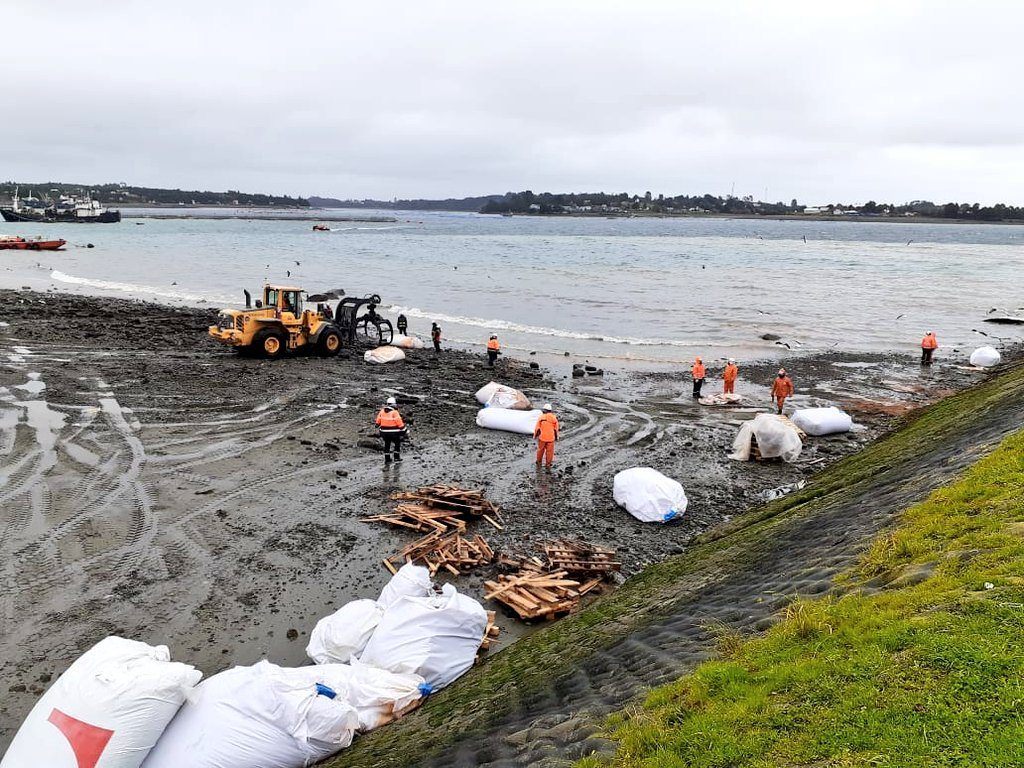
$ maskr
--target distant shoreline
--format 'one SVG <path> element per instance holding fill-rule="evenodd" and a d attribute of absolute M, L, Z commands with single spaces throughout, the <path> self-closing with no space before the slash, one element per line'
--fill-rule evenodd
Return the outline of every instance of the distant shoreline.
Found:
<path fill-rule="evenodd" d="M 642 218 L 649 219 L 733 219 L 779 221 L 835 222 L 850 223 L 888 223 L 964 225 L 968 224 L 1024 226 L 1024 221 L 1011 221 L 1003 220 L 993 221 L 973 219 L 953 219 L 941 217 L 915 216 L 911 217 L 895 216 L 837 216 L 825 214 L 779 214 L 769 215 L 742 213 L 691 213 L 675 214 L 636 212 L 628 214 L 609 212 L 589 212 L 585 213 L 512 213 L 513 217 L 552 218 L 593 218 L 616 219 Z M 501 217 L 506 214 L 489 213 L 480 215 Z"/>

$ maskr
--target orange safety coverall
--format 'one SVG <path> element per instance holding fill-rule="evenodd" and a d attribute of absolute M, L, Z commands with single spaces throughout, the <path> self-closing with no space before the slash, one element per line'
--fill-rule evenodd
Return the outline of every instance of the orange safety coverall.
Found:
<path fill-rule="evenodd" d="M 723 379 L 723 393 L 733 393 L 735 384 L 738 374 L 738 367 L 734 364 L 729 364 L 724 368 Z"/>
<path fill-rule="evenodd" d="M 490 351 L 500 351 L 500 346 L 498 339 L 489 339 L 487 345 L 487 349 Z"/>
<path fill-rule="evenodd" d="M 780 376 L 775 379 L 772 386 L 771 392 L 772 398 L 778 403 L 778 413 L 781 414 L 783 410 L 783 406 L 785 399 L 793 394 L 794 390 L 792 380 L 787 376 Z"/>
<path fill-rule="evenodd" d="M 704 379 L 706 375 L 706 369 L 704 365 L 698 357 L 691 370 L 694 379 Z"/>
<path fill-rule="evenodd" d="M 551 467 L 554 456 L 554 444 L 557 439 L 559 430 L 559 423 L 557 417 L 552 413 L 544 413 L 539 417 L 534 431 L 534 435 L 538 442 L 535 462 L 539 465 L 544 460 L 547 466 Z"/>
<path fill-rule="evenodd" d="M 922 349 L 936 349 L 938 346 L 936 337 L 933 332 L 928 334 L 926 334 L 922 340 L 921 345 Z"/>

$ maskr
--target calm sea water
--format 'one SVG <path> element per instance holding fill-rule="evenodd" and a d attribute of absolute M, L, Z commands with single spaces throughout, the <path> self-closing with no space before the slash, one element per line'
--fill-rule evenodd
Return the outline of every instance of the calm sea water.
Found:
<path fill-rule="evenodd" d="M 763 333 L 777 333 L 795 350 L 913 351 L 925 330 L 935 330 L 943 347 L 970 348 L 989 341 L 976 331 L 1020 339 L 1022 329 L 982 323 L 992 308 L 1015 314 L 1024 304 L 1024 227 L 720 219 L 586 219 L 523 217 L 506 218 L 454 213 L 334 211 L 330 214 L 396 216 L 396 223 L 331 223 L 331 233 L 312 232 L 311 221 L 136 219 L 128 217 L 120 225 L 0 225 L 0 234 L 53 235 L 96 246 L 49 254 L 2 252 L 2 283 L 131 296 L 166 302 L 214 305 L 239 305 L 244 287 L 256 294 L 265 279 L 298 285 L 312 291 L 343 287 L 350 296 L 378 292 L 392 318 L 401 310 L 410 318 L 411 331 L 427 334 L 431 320 L 438 320 L 449 341 L 481 345 L 491 331 L 500 334 L 505 348 L 559 355 L 566 351 L 612 366 L 619 364 L 683 363 L 699 353 L 709 359 L 770 357 L 785 349 L 759 338 Z"/>

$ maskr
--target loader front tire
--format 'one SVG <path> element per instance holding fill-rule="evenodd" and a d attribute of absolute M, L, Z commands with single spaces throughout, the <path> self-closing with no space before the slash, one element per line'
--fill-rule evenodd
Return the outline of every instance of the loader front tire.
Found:
<path fill-rule="evenodd" d="M 330 328 L 322 331 L 318 338 L 317 345 L 319 354 L 324 357 L 330 357 L 338 355 L 341 349 L 342 341 L 340 333 L 336 329 Z"/>
<path fill-rule="evenodd" d="M 255 337 L 252 345 L 252 349 L 258 356 L 269 359 L 275 359 L 281 356 L 285 349 L 285 342 L 284 335 L 279 331 L 269 327 L 258 332 Z"/>

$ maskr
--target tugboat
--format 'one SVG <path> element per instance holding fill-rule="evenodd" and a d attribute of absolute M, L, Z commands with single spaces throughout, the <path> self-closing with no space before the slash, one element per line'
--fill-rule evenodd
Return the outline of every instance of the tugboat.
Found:
<path fill-rule="evenodd" d="M 0 213 L 5 221 L 12 222 L 45 223 L 116 223 L 121 221 L 121 211 L 106 209 L 90 197 L 62 196 L 56 204 L 46 206 L 37 198 L 31 196 L 21 201 L 16 188 L 12 206 L 0 208 Z"/>
<path fill-rule="evenodd" d="M 64 239 L 50 240 L 44 240 L 40 237 L 32 239 L 28 239 L 16 236 L 0 236 L 0 250 L 32 250 L 37 251 L 41 250 L 52 251 L 61 249 L 66 243 Z"/>

